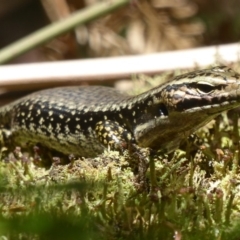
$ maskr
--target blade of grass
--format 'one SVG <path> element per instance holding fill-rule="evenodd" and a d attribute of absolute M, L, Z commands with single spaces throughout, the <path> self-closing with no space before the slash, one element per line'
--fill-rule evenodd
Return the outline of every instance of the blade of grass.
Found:
<path fill-rule="evenodd" d="M 92 20 L 107 14 L 129 3 L 129 0 L 111 0 L 97 3 L 92 6 L 85 8 L 81 10 L 77 11 L 69 17 L 58 22 L 53 23 L 15 42 L 0 50 L 0 64 L 6 63 L 8 61 L 28 51 L 33 48 L 42 44 L 53 38 L 62 34 L 74 28 L 79 25 L 86 23 Z"/>

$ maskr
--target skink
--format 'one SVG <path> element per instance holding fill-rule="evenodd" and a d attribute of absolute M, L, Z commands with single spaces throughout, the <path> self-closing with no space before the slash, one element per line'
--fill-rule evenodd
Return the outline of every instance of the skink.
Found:
<path fill-rule="evenodd" d="M 133 143 L 142 148 L 161 149 L 170 152 L 176 149 L 181 141 L 224 111 L 238 107 L 240 103 L 240 75 L 224 65 L 219 67 L 191 72 L 176 77 L 172 80 L 137 96 L 130 96 L 123 94 L 112 88 L 96 86 L 86 87 L 82 86 L 54 88 L 36 92 L 0 108 L 1 140 L 3 142 L 9 139 L 20 146 L 27 143 L 38 144 L 65 154 L 72 154 L 87 157 L 93 157 L 103 152 L 106 147 L 113 149 L 124 149 Z"/>

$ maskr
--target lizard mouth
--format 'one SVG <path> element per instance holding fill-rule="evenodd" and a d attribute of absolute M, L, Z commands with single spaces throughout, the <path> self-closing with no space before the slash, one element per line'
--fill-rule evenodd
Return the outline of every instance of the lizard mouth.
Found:
<path fill-rule="evenodd" d="M 222 97 L 206 98 L 199 98 L 185 99 L 184 101 L 180 102 L 176 105 L 176 110 L 179 111 L 191 112 L 204 110 L 208 110 L 209 109 L 211 113 L 216 113 L 224 111 L 232 108 L 240 106 L 240 102 L 239 104 L 235 99 L 231 100 L 228 100 L 227 97 L 223 96 Z"/>
<path fill-rule="evenodd" d="M 236 108 L 240 106 L 240 102 L 239 104 L 237 101 L 231 101 L 230 103 L 228 102 L 224 102 L 220 104 L 207 105 L 203 106 L 195 106 L 195 107 L 184 110 L 183 111 L 187 113 L 203 112 L 208 115 L 216 115 L 228 110 Z"/>

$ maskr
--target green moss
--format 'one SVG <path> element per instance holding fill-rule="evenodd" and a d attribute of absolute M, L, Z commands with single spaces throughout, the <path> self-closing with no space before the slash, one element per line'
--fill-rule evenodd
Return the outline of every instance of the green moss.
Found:
<path fill-rule="evenodd" d="M 233 110 L 227 114 L 225 113 L 197 132 L 198 136 L 203 143 L 196 153 L 190 150 L 191 143 L 169 155 L 158 154 L 150 159 L 150 166 L 146 174 L 145 182 L 148 188 L 143 191 L 139 191 L 137 179 L 129 165 L 129 157 L 127 153 L 122 155 L 117 152 L 106 152 L 97 158 L 91 159 L 80 159 L 67 165 L 59 165 L 55 163 L 48 169 L 37 167 L 32 158 L 21 154 L 9 157 L 7 163 L 3 158 L 0 164 L 0 236 L 6 239 L 148 239 L 239 239 L 240 209 L 240 197 L 239 184 L 240 180 L 239 157 L 239 147 L 238 110 Z"/>

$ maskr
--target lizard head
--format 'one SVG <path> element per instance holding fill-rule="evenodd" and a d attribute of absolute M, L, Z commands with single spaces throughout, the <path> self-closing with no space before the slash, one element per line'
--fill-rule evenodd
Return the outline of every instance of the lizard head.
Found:
<path fill-rule="evenodd" d="M 140 146 L 155 148 L 164 148 L 171 151 L 178 147 L 179 143 L 185 138 L 198 129 L 203 126 L 223 111 L 235 108 L 240 106 L 240 75 L 229 68 L 224 66 L 220 66 L 209 69 L 196 71 L 175 77 L 172 81 L 154 88 L 151 92 L 148 102 L 148 107 L 145 107 L 145 112 L 138 116 L 138 123 L 134 129 L 134 134 L 137 141 Z"/>
<path fill-rule="evenodd" d="M 240 75 L 229 68 L 224 66 L 220 66 L 209 69 L 192 72 L 187 74 L 181 75 L 177 77 L 169 84 L 164 87 L 161 93 L 161 98 L 163 102 L 167 109 L 183 113 L 183 112 L 188 113 L 207 112 L 210 114 L 219 112 L 223 112 L 225 110 L 234 108 L 236 106 L 240 105 Z"/>

